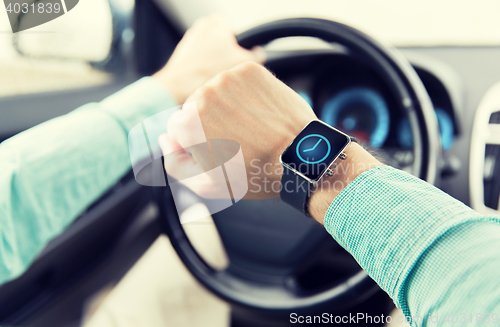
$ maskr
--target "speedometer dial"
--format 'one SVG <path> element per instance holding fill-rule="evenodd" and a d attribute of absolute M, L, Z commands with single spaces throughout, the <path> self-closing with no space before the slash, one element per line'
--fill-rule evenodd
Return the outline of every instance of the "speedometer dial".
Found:
<path fill-rule="evenodd" d="M 326 102 L 320 114 L 320 118 L 326 123 L 344 131 L 375 147 L 380 147 L 385 141 L 389 133 L 390 119 L 387 103 L 380 93 L 372 89 L 364 87 L 357 87 L 347 89 L 338 93 Z"/>
<path fill-rule="evenodd" d="M 435 108 L 435 113 L 438 124 L 439 130 L 442 146 L 444 150 L 448 150 L 453 144 L 455 140 L 455 129 L 453 121 L 449 114 L 444 110 L 439 108 Z M 411 128 L 408 118 L 404 118 L 399 122 L 398 127 L 398 140 L 400 145 L 406 148 L 411 148 L 413 145 L 413 139 L 412 135 Z"/>

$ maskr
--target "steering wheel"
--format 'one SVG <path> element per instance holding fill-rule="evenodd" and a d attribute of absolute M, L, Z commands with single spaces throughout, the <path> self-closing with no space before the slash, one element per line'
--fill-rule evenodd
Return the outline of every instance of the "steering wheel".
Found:
<path fill-rule="evenodd" d="M 248 49 L 257 45 L 264 45 L 278 38 L 297 36 L 315 37 L 330 43 L 337 43 L 348 49 L 349 53 L 370 66 L 385 80 L 400 107 L 407 115 L 411 124 L 414 142 L 414 174 L 433 184 L 436 175 L 439 141 L 437 123 L 430 100 L 420 80 L 408 62 L 395 52 L 384 47 L 366 35 L 348 26 L 331 21 L 307 18 L 298 18 L 277 21 L 259 26 L 240 34 L 237 38 L 240 45 Z M 262 274 L 246 273 L 244 268 L 236 269 L 215 270 L 199 255 L 190 242 L 181 224 L 174 202 L 169 186 L 157 189 L 157 198 L 163 225 L 175 250 L 187 268 L 200 283 L 224 300 L 239 307 L 274 313 L 301 312 L 326 307 L 340 309 L 350 307 L 367 298 L 379 288 L 364 271 L 358 270 L 339 284 L 311 292 L 302 292 L 292 285 L 298 285 L 293 276 L 289 276 L 270 282 L 271 278 L 262 278 Z M 250 209 L 258 204 L 248 202 L 245 207 Z M 317 246 L 305 247 L 312 251 L 317 251 Z"/>

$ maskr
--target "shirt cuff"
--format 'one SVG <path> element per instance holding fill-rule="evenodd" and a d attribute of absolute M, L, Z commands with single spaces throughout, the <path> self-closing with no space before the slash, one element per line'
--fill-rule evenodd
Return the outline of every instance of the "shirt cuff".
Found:
<path fill-rule="evenodd" d="M 380 166 L 371 169 L 360 175 L 341 192 L 330 205 L 325 216 L 325 228 L 341 246 L 351 253 L 360 265 L 391 297 L 399 308 L 406 307 L 404 296 L 405 282 L 417 261 L 438 238 L 454 227 L 471 220 L 480 219 L 481 215 L 435 187 L 407 173 L 388 166 Z"/>
<path fill-rule="evenodd" d="M 100 104 L 101 109 L 114 117 L 126 131 L 127 135 L 134 126 L 140 123 L 145 119 L 150 117 L 160 112 L 177 106 L 176 100 L 170 93 L 163 84 L 152 77 L 144 77 L 111 96 L 103 100 Z"/>

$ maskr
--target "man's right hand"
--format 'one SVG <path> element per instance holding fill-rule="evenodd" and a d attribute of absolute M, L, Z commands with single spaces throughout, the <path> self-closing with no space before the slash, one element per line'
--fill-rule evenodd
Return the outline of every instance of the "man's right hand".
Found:
<path fill-rule="evenodd" d="M 160 144 L 164 153 L 170 153 L 197 143 L 192 137 L 199 137 L 194 131 L 199 130 L 199 116 L 207 139 L 228 139 L 236 141 L 240 144 L 243 153 L 247 174 L 249 189 L 245 199 L 259 199 L 279 197 L 280 184 L 283 168 L 279 161 L 279 156 L 306 125 L 317 117 L 306 101 L 262 66 L 248 61 L 218 75 L 196 91 L 188 100 L 196 103 L 197 110 L 180 110 L 171 116 L 168 126 L 169 135 L 160 136 Z M 182 175 L 193 175 L 193 171 L 207 171 L 206 163 L 196 159 L 204 156 L 194 152 L 189 154 L 178 151 L 176 156 L 169 155 L 165 159 L 166 170 L 170 175 L 182 181 Z M 374 164 L 381 164 L 358 145 L 354 144 L 350 147 L 348 155 L 352 162 L 361 164 L 341 176 L 347 183 Z M 316 208 L 310 211 L 318 220 L 322 220 L 326 209 L 333 199 L 342 189 L 322 191 L 312 195 L 311 201 Z M 196 193 L 204 197 L 210 197 L 215 184 L 208 179 L 200 180 L 188 186 Z"/>
<path fill-rule="evenodd" d="M 308 104 L 295 92 L 275 77 L 264 67 L 255 63 L 249 62 L 237 66 L 218 75 L 196 91 L 185 103 L 195 102 L 197 110 L 181 110 L 173 114 L 169 121 L 168 127 L 169 135 L 161 136 L 160 143 L 165 154 L 186 147 L 196 142 L 191 138 L 199 136 L 195 132 L 200 116 L 206 139 L 228 139 L 236 141 L 240 144 L 245 161 L 248 178 L 254 178 L 252 183 L 249 182 L 249 191 L 246 198 L 259 199 L 279 196 L 279 185 L 283 168 L 279 162 L 279 157 L 282 152 L 306 124 L 317 117 Z M 192 175 L 193 170 L 207 171 L 196 152 L 191 155 L 166 156 L 166 171 L 181 181 L 184 173 Z M 199 183 L 195 186 L 188 185 L 195 192 L 203 196 L 209 196 L 211 187 L 210 183 Z M 267 190 L 255 186 L 264 183 L 264 179 L 268 183 Z M 270 186 L 274 182 L 274 190 Z"/>

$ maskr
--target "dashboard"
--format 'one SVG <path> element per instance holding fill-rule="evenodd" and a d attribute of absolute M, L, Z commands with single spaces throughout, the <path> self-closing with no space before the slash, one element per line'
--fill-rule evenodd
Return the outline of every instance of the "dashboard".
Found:
<path fill-rule="evenodd" d="M 274 73 L 306 100 L 320 120 L 343 131 L 375 149 L 382 149 L 384 154 L 389 155 L 384 157 L 389 163 L 401 168 L 408 167 L 412 162 L 413 137 L 409 119 L 404 111 L 398 107 L 386 84 L 372 68 L 345 53 L 339 52 L 327 52 L 318 51 L 317 55 L 298 56 L 294 65 L 294 70 L 282 69 L 279 63 L 275 63 L 271 68 Z M 461 130 L 458 105 L 453 98 L 453 92 L 449 90 L 449 86 L 427 68 L 422 66 L 414 66 L 430 97 L 434 107 L 439 129 L 443 151 L 450 150 Z"/>
<path fill-rule="evenodd" d="M 482 212 L 492 209 L 497 210 L 500 191 L 500 169 L 500 153 L 497 139 L 490 140 L 486 137 L 499 134 L 497 117 L 500 106 L 497 101 L 499 89 L 494 87 L 500 82 L 500 66 L 496 63 L 500 52 L 499 47 L 481 48 L 436 47 L 432 48 L 399 48 L 400 52 L 412 65 L 422 82 L 432 102 L 438 124 L 442 148 L 436 185 L 448 194 Z M 336 47 L 332 49 L 289 51 L 277 51 L 269 53 L 270 63 L 267 67 L 279 78 L 300 94 L 309 104 L 320 119 L 362 140 L 389 164 L 410 172 L 413 159 L 412 134 L 405 112 L 395 105 L 393 98 L 384 81 L 367 65 L 344 49 Z M 473 129 L 474 124 L 480 124 Z"/>

